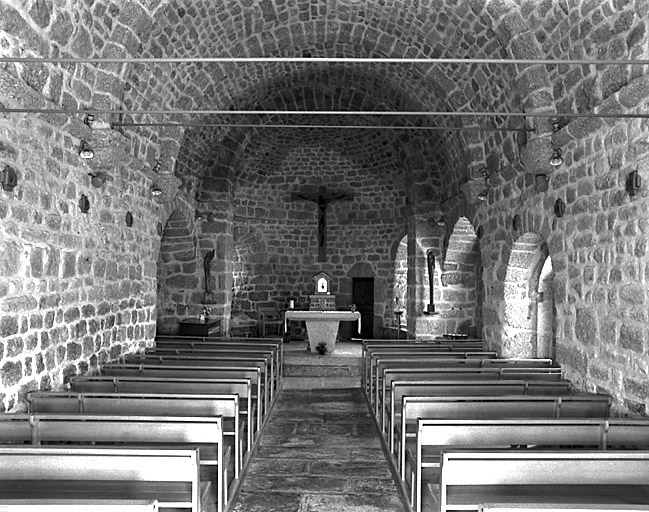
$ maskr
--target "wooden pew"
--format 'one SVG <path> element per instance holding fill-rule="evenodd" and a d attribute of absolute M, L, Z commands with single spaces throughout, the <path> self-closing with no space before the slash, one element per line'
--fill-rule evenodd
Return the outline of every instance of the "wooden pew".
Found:
<path fill-rule="evenodd" d="M 370 364 L 370 379 L 380 386 L 380 377 L 385 369 L 393 367 L 398 367 L 414 369 L 421 368 L 459 367 L 486 368 L 490 367 L 511 368 L 560 368 L 550 359 L 526 359 L 496 358 L 492 357 L 484 358 L 474 354 L 470 354 L 466 357 L 455 357 L 424 354 L 392 355 L 377 355 Z M 373 391 L 370 387 L 370 397 Z"/>
<path fill-rule="evenodd" d="M 420 419 L 418 423 L 416 452 L 407 456 L 417 466 L 413 467 L 415 490 L 438 484 L 441 452 L 458 449 L 492 448 L 505 446 L 526 447 L 533 449 L 545 449 L 562 445 L 572 448 L 610 450 L 633 446 L 645 449 L 649 444 L 649 421 L 642 419 L 527 419 L 461 420 L 436 420 Z"/>
<path fill-rule="evenodd" d="M 484 353 L 486 357 L 491 354 L 497 358 L 497 352 L 493 351 L 488 351 L 483 348 L 481 343 L 471 344 L 460 344 L 435 340 L 425 342 L 409 343 L 385 341 L 378 341 L 363 341 L 361 349 L 362 375 L 365 375 L 368 371 L 368 366 L 369 361 L 374 354 L 390 352 L 405 353 L 409 353 L 425 351 L 448 354 L 467 353 Z"/>
<path fill-rule="evenodd" d="M 649 511 L 649 505 L 637 505 L 633 504 L 615 505 L 588 504 L 572 503 L 568 504 L 562 503 L 548 503 L 538 504 L 534 503 L 515 505 L 499 503 L 501 504 L 480 504 L 479 512 L 645 512 Z"/>
<path fill-rule="evenodd" d="M 193 351 L 208 351 L 217 350 L 221 348 L 228 349 L 248 349 L 252 350 L 259 349 L 272 351 L 274 358 L 277 363 L 277 374 L 280 380 L 283 375 L 283 355 L 284 349 L 282 340 L 265 338 L 225 338 L 213 337 L 197 338 L 193 337 L 187 338 L 181 338 L 169 336 L 164 337 L 156 336 L 154 351 L 168 350 Z"/>
<path fill-rule="evenodd" d="M 172 354 L 181 356 L 211 357 L 223 354 L 241 353 L 248 354 L 262 354 L 271 358 L 277 388 L 280 385 L 283 372 L 283 360 L 282 351 L 275 345 L 267 344 L 251 345 L 230 343 L 208 344 L 204 347 L 192 347 L 179 344 L 159 347 L 155 347 L 146 349 L 145 354 L 166 355 Z"/>
<path fill-rule="evenodd" d="M 257 430 L 261 429 L 261 423 L 269 408 L 269 392 L 267 379 L 268 375 L 260 366 L 254 365 L 241 366 L 234 361 L 230 366 L 225 363 L 214 366 L 207 366 L 135 364 L 123 364 L 115 363 L 102 365 L 101 370 L 103 376 L 118 377 L 130 376 L 137 377 L 154 377 L 168 379 L 172 378 L 189 379 L 237 379 L 246 378 L 251 380 L 253 388 L 257 390 L 257 402 L 258 408 L 257 423 Z"/>
<path fill-rule="evenodd" d="M 122 393 L 137 394 L 146 393 L 157 394 L 161 393 L 174 394 L 210 395 L 235 394 L 239 396 L 240 412 L 252 427 L 252 438 L 248 440 L 250 446 L 256 437 L 260 428 L 261 410 L 261 389 L 257 386 L 253 386 L 251 378 L 199 379 L 167 378 L 163 377 L 97 376 L 82 375 L 71 377 L 70 382 L 71 391 L 79 393 Z"/>
<path fill-rule="evenodd" d="M 399 462 L 399 470 L 402 480 L 406 479 L 408 454 L 416 453 L 414 449 L 419 441 L 418 421 L 422 419 L 431 420 L 497 420 L 507 418 L 523 418 L 527 419 L 540 418 L 606 418 L 610 415 L 611 396 L 586 394 L 555 397 L 551 396 L 488 396 L 466 397 L 403 397 L 401 421 L 396 434 L 398 440 L 395 451 Z M 418 464 L 418 459 L 414 459 L 413 468 Z"/>
<path fill-rule="evenodd" d="M 434 397 L 453 396 L 492 396 L 515 395 L 531 396 L 540 395 L 559 396 L 568 395 L 571 391 L 571 384 L 568 380 L 556 381 L 536 381 L 514 380 L 492 381 L 392 381 L 389 402 L 382 408 L 383 412 L 381 420 L 382 432 L 389 437 L 390 452 L 394 452 L 396 427 L 401 421 L 401 405 L 404 396 Z"/>
<path fill-rule="evenodd" d="M 459 510 L 478 511 L 481 503 L 506 503 L 510 505 L 523 505 L 548 503 L 561 504 L 578 503 L 583 506 L 598 505 L 613 505 L 646 504 L 649 493 L 649 451 L 614 451 L 610 452 L 594 451 L 511 451 L 450 451 L 442 454 L 439 493 L 439 512 L 447 512 Z"/>
<path fill-rule="evenodd" d="M 376 417 L 379 417 L 380 408 L 384 406 L 382 401 L 391 385 L 391 381 L 402 380 L 522 380 L 562 381 L 561 368 L 532 368 L 502 367 L 494 366 L 478 368 L 473 367 L 427 367 L 421 368 L 397 365 L 396 367 L 387 367 L 382 369 L 376 380 L 374 388 L 374 401 L 373 405 Z"/>
<path fill-rule="evenodd" d="M 234 453 L 232 472 L 233 476 L 238 479 L 243 466 L 243 455 L 244 451 L 243 440 L 247 439 L 245 450 L 251 450 L 251 419 L 249 410 L 247 424 L 242 424 L 240 419 L 239 398 L 238 394 L 222 395 L 161 394 L 133 393 L 86 393 L 30 391 L 27 396 L 28 414 L 77 414 L 194 417 L 222 417 L 224 445 L 233 449 Z"/>
<path fill-rule="evenodd" d="M 120 447 L 140 447 L 199 449 L 199 467 L 202 481 L 206 482 L 204 494 L 213 493 L 212 500 L 218 511 L 222 510 L 226 503 L 227 491 L 226 482 L 227 476 L 224 455 L 222 417 L 186 417 L 182 418 L 172 417 L 116 415 L 40 414 L 0 414 L 0 443 L 31 443 L 35 445 L 55 444 L 59 443 L 109 446 L 114 444 Z"/>
<path fill-rule="evenodd" d="M 278 391 L 278 384 L 275 373 L 275 365 L 271 354 L 251 353 L 237 351 L 210 355 L 184 354 L 161 354 L 157 353 L 137 354 L 130 354 L 122 358 L 122 364 L 135 364 L 169 366 L 203 366 L 207 367 L 228 365 L 229 366 L 243 366 L 256 365 L 260 367 L 264 376 L 264 381 L 268 386 L 268 392 L 269 406 L 273 403 Z"/>
<path fill-rule="evenodd" d="M 39 512 L 43 511 L 48 512 L 156 512 L 159 510 L 157 501 L 137 500 L 95 500 L 73 499 L 51 499 L 44 498 L 40 499 L 0 499 L 0 510 L 8 512 Z"/>
<path fill-rule="evenodd" d="M 56 447 L 26 446 L 0 446 L 0 499 L 7 500 L 57 499 L 72 500 L 112 501 L 133 500 L 157 501 L 159 508 L 189 509 L 193 512 L 201 512 L 198 450 L 105 448 L 60 446 Z"/>
<path fill-rule="evenodd" d="M 416 350 L 386 349 L 375 350 L 373 349 L 368 350 L 366 357 L 362 359 L 362 379 L 365 387 L 371 396 L 371 384 L 376 375 L 377 361 L 384 359 L 395 359 L 399 358 L 410 359 L 424 358 L 428 360 L 433 358 L 442 360 L 453 361 L 469 359 L 496 359 L 498 354 L 494 351 L 463 351 L 451 352 L 441 351 L 434 349 L 428 349 L 424 347 L 416 347 Z"/>

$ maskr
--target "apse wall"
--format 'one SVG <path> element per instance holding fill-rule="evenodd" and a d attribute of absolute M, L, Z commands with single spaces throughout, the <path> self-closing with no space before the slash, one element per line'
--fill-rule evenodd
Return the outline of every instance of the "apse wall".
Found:
<path fill-rule="evenodd" d="M 297 307 L 308 307 L 308 294 L 313 293 L 312 277 L 322 271 L 332 275 L 332 287 L 339 306 L 349 306 L 351 302 L 351 280 L 348 276 L 350 268 L 359 263 L 368 263 L 376 276 L 375 313 L 376 317 L 392 316 L 392 310 L 388 311 L 386 291 L 392 284 L 392 264 L 389 248 L 402 236 L 406 229 L 404 172 L 400 156 L 382 134 L 369 131 L 353 131 L 337 130 L 327 134 L 319 130 L 298 130 L 284 129 L 251 141 L 236 170 L 234 228 L 240 234 L 256 231 L 257 250 L 250 251 L 240 250 L 242 244 L 250 243 L 235 236 L 233 246 L 240 259 L 234 264 L 250 278 L 243 284 L 240 280 L 233 293 L 233 314 L 240 312 L 255 316 L 258 305 L 286 307 L 289 297 L 295 298 Z M 331 193 L 348 193 L 352 199 L 334 201 L 326 208 L 326 261 L 318 262 L 318 205 L 294 196 L 299 193 L 318 193 L 318 187 L 325 187 Z"/>

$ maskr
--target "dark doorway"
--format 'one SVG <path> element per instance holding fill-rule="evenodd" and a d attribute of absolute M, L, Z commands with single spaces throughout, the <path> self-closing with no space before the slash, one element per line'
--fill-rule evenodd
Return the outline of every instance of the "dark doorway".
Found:
<path fill-rule="evenodd" d="M 352 301 L 356 306 L 361 315 L 361 332 L 356 335 L 362 338 L 369 339 L 374 338 L 374 278 L 355 278 L 352 278 Z"/>

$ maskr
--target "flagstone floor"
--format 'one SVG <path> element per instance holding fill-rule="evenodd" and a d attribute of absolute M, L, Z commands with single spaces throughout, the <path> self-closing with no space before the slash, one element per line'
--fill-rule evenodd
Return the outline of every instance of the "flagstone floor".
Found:
<path fill-rule="evenodd" d="M 400 499 L 381 446 L 379 436 L 359 387 L 346 389 L 282 390 L 262 434 L 260 443 L 232 510 L 238 512 L 401 512 L 407 511 Z"/>

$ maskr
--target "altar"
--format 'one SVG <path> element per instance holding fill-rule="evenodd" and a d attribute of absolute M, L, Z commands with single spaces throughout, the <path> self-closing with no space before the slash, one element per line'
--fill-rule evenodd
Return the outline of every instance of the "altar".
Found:
<path fill-rule="evenodd" d="M 327 310 L 328 311 L 304 311 L 288 310 L 285 314 L 286 320 L 294 320 L 305 321 L 309 345 L 311 352 L 316 352 L 316 348 L 320 343 L 325 342 L 327 349 L 327 353 L 332 353 L 335 349 L 335 345 L 340 321 L 360 321 L 360 312 Z"/>

